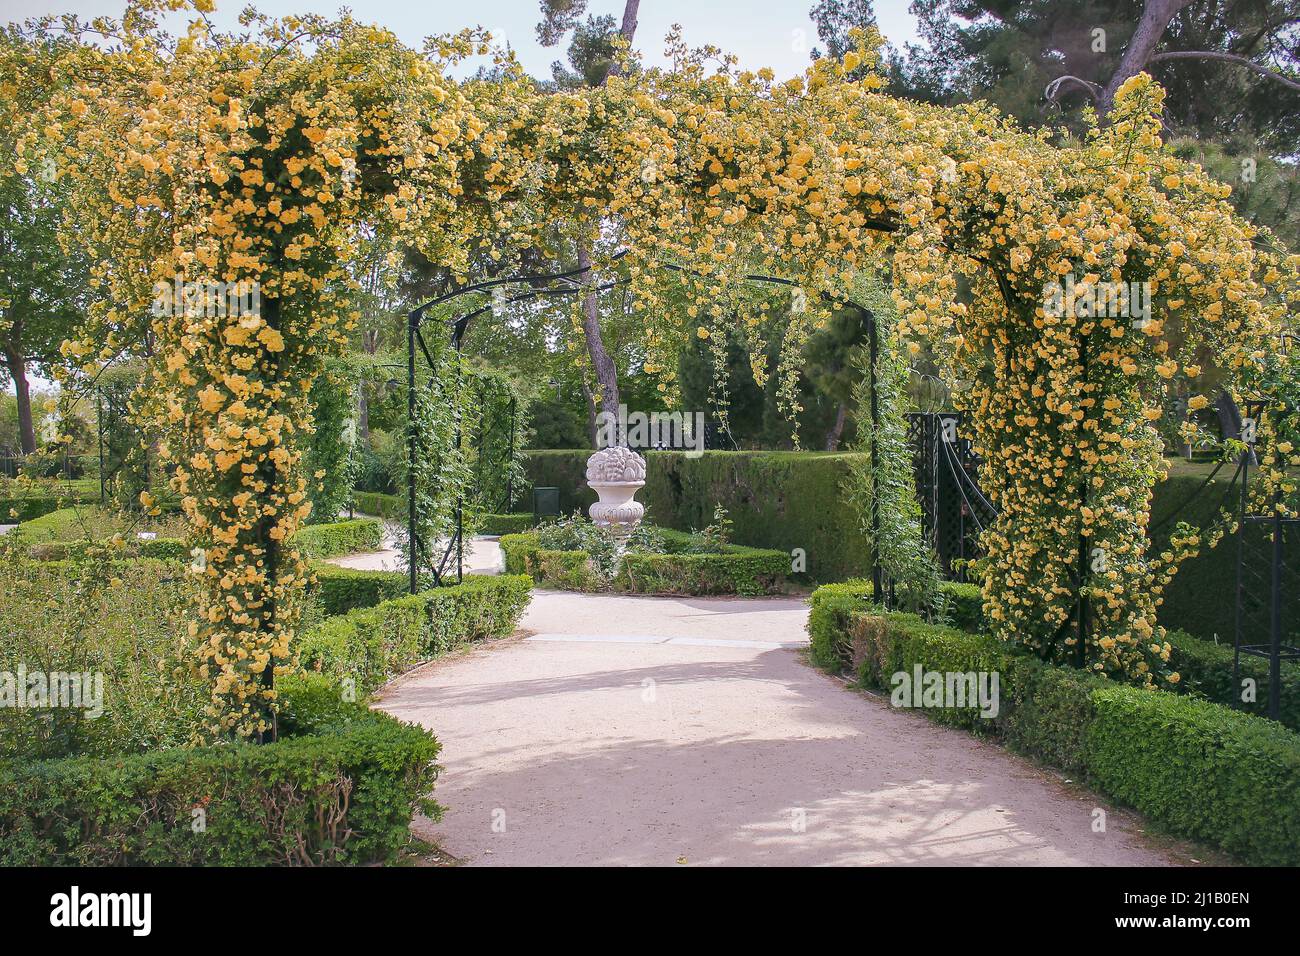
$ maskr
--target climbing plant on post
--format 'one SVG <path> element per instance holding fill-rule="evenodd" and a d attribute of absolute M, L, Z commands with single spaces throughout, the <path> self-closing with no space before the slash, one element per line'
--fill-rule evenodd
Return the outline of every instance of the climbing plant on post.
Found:
<path fill-rule="evenodd" d="M 274 675 L 286 668 L 308 571 L 291 539 L 311 509 L 303 461 L 311 424 L 309 392 L 326 356 L 340 347 L 355 316 L 348 308 L 349 280 L 343 268 L 362 224 L 379 218 L 400 224 L 430 196 L 449 195 L 459 159 L 453 146 L 474 127 L 438 64 L 407 49 L 386 32 L 345 19 L 293 18 L 277 21 L 250 15 L 256 38 L 212 37 L 200 20 L 176 43 L 157 30 L 149 5 L 137 4 L 118 28 L 127 42 L 108 51 L 84 46 L 66 65 L 78 78 L 73 93 L 49 106 L 78 192 L 79 226 L 99 239 L 97 281 L 107 293 L 96 309 L 97 333 L 91 341 L 66 345 L 89 374 L 134 342 L 151 341 L 154 358 L 145 408 L 164 431 L 160 452 L 188 519 L 200 589 L 191 631 L 199 647 L 199 669 L 211 683 L 210 729 L 214 734 L 263 735 L 274 729 Z M 445 43 L 448 56 L 468 40 Z"/>

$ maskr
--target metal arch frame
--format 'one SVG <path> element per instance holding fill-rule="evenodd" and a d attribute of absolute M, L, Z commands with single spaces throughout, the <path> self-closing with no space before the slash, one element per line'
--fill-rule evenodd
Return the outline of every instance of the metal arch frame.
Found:
<path fill-rule="evenodd" d="M 508 304 L 544 296 L 606 291 L 627 284 L 621 279 L 595 286 L 585 286 L 573 281 L 593 270 L 595 264 L 552 273 L 515 275 L 460 286 L 415 307 L 407 313 L 408 393 L 407 443 L 408 447 L 408 586 L 411 594 L 419 593 L 419 566 L 417 558 L 421 548 L 417 527 L 415 475 L 418 443 L 415 425 L 416 353 L 417 346 L 432 371 L 437 365 L 423 337 L 422 324 L 429 309 L 468 293 L 481 292 L 510 285 L 562 282 L 566 284 L 558 288 L 535 288 L 507 299 Z M 879 500 L 879 447 L 875 437 L 879 414 L 877 378 L 879 369 L 879 332 L 877 320 L 872 310 L 850 299 L 843 301 L 861 311 L 867 331 L 870 373 L 869 396 L 873 498 L 873 538 L 878 542 L 880 533 Z M 463 500 L 462 496 L 457 502 L 455 534 L 437 567 L 430 566 L 436 582 L 440 583 L 451 549 L 456 548 L 458 581 L 463 577 Z M 459 355 L 470 324 L 477 317 L 493 310 L 489 304 L 447 321 L 452 346 Z M 884 580 L 876 548 L 871 557 L 873 590 L 879 601 L 884 598 Z M 801 286 L 795 279 L 757 274 L 744 274 L 743 280 L 795 287 Z M 707 277 L 702 273 L 674 263 L 661 263 L 660 269 Z M 630 250 L 622 249 L 610 258 L 611 263 L 623 259 Z M 456 440 L 459 446 L 462 437 L 458 421 Z M 823 292 L 823 299 L 833 298 Z"/>

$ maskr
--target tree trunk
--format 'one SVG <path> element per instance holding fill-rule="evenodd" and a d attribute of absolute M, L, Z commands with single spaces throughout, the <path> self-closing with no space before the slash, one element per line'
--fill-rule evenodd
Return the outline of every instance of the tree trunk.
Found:
<path fill-rule="evenodd" d="M 619 392 L 617 382 L 617 369 L 603 342 L 597 296 L 594 290 L 595 282 L 592 274 L 589 270 L 583 277 L 583 282 L 590 289 L 584 294 L 582 303 L 583 327 L 589 354 L 600 388 L 601 410 L 617 416 L 619 406 Z M 579 240 L 577 247 L 577 261 L 579 269 L 589 269 L 592 264 L 588 247 L 585 240 Z M 622 444 L 623 436 L 618 434 L 616 444 Z M 595 443 L 593 431 L 593 448 Z"/>
<path fill-rule="evenodd" d="M 26 373 L 25 361 L 22 353 L 20 335 L 21 324 L 16 321 L 4 354 L 4 359 L 15 388 L 21 451 L 25 456 L 36 452 L 36 442 L 29 384 Z"/>
<path fill-rule="evenodd" d="M 837 451 L 842 435 L 846 420 L 847 402 L 839 401 L 835 422 L 826 437 L 825 450 L 831 452 Z"/>
<path fill-rule="evenodd" d="M 1124 82 L 1144 69 L 1175 15 L 1190 4 L 1192 0 L 1146 0 L 1139 23 L 1127 45 L 1118 67 L 1106 86 L 1098 97 L 1097 110 L 1100 120 L 1104 123 L 1113 107 L 1115 95 Z"/>
<path fill-rule="evenodd" d="M 597 415 L 597 409 L 594 396 L 584 377 L 581 384 L 587 408 L 587 425 L 589 445 L 593 449 L 597 449 L 598 432 L 596 419 Z"/>

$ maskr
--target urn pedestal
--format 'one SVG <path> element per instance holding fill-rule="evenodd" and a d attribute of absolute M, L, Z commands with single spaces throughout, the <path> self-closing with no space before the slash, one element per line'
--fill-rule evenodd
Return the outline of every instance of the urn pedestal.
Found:
<path fill-rule="evenodd" d="M 593 522 L 599 526 L 610 528 L 618 538 L 626 538 L 640 522 L 644 514 L 644 506 L 633 499 L 636 493 L 645 483 L 645 460 L 627 447 L 611 446 L 597 452 L 589 458 L 586 473 L 587 484 L 598 496 L 599 500 L 591 505 L 589 514 Z"/>

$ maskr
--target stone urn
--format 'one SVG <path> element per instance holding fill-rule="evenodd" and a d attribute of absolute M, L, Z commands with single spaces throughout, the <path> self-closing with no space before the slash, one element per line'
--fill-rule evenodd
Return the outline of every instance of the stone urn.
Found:
<path fill-rule="evenodd" d="M 608 527 L 620 538 L 626 537 L 640 522 L 644 513 L 644 505 L 634 500 L 634 494 L 645 485 L 646 466 L 645 459 L 627 447 L 611 446 L 597 452 L 589 458 L 586 471 L 587 483 L 600 499 L 591 505 L 589 512 L 592 521 L 599 526 Z"/>

